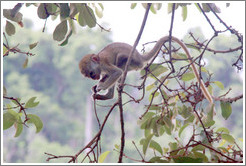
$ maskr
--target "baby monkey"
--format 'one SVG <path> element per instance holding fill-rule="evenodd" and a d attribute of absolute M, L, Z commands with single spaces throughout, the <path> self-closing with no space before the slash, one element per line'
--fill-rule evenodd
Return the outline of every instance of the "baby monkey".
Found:
<path fill-rule="evenodd" d="M 132 46 L 128 44 L 115 42 L 110 44 L 103 49 L 97 54 L 90 54 L 86 55 L 80 60 L 79 67 L 80 70 L 83 75 L 94 80 L 100 80 L 98 84 L 93 87 L 94 95 L 93 94 L 94 99 L 101 100 L 105 100 L 112 99 L 114 95 L 114 88 L 115 84 L 121 77 L 125 68 L 126 63 L 129 55 L 132 49 Z M 153 49 L 145 55 L 141 55 L 136 49 L 134 52 L 132 58 L 128 67 L 128 71 L 134 70 L 138 70 L 143 68 L 145 64 L 158 54 L 162 46 L 165 42 L 169 41 L 169 36 L 165 36 L 158 40 L 155 45 Z M 213 100 L 210 94 L 207 90 L 203 82 L 200 77 L 198 72 L 191 59 L 192 59 L 187 48 L 184 43 L 177 38 L 173 36 L 171 40 L 177 43 L 184 49 L 185 53 L 191 64 L 192 69 L 199 83 L 203 94 L 210 103 L 213 103 Z M 104 95 L 98 94 L 96 93 L 102 90 L 108 89 L 108 92 Z"/>

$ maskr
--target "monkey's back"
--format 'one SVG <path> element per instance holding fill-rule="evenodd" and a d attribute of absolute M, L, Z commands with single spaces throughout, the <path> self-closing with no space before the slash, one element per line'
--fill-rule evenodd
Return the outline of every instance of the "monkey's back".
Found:
<path fill-rule="evenodd" d="M 108 45 L 103 49 L 99 52 L 99 56 L 101 57 L 101 56 L 105 58 L 109 57 L 108 61 L 112 61 L 110 62 L 123 70 L 125 69 L 125 66 L 131 51 L 133 47 L 127 43 L 115 42 Z M 130 66 L 128 70 L 136 70 L 143 67 L 142 58 L 140 53 L 136 50 L 135 50 L 129 66 Z"/>

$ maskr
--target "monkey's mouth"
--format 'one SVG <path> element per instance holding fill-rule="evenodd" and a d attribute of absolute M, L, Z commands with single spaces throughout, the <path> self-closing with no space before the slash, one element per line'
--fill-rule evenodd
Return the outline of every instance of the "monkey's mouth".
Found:
<path fill-rule="evenodd" d="M 99 80 L 100 79 L 100 75 L 98 75 L 94 74 L 96 75 L 91 75 L 90 78 L 94 80 Z"/>
<path fill-rule="evenodd" d="M 95 76 L 91 77 L 93 80 L 99 80 L 100 78 L 100 76 Z"/>

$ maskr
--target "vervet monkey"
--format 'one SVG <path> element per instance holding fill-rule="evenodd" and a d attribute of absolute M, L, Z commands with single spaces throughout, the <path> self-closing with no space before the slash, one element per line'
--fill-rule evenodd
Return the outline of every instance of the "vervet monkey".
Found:
<path fill-rule="evenodd" d="M 103 49 L 97 54 L 89 54 L 84 56 L 79 63 L 79 68 L 81 72 L 84 76 L 92 79 L 97 80 L 101 79 L 97 85 L 93 87 L 94 93 L 94 99 L 105 100 L 112 99 L 114 95 L 114 87 L 116 82 L 120 79 L 125 68 L 126 63 L 131 50 L 132 50 L 132 46 L 128 44 L 115 42 L 115 43 L 110 44 Z M 165 42 L 169 41 L 169 36 L 165 36 L 157 41 L 154 47 L 148 54 L 142 55 L 136 50 L 134 52 L 130 63 L 128 67 L 128 71 L 134 70 L 138 70 L 143 68 L 145 64 L 158 54 L 162 46 Z M 207 90 L 203 82 L 200 77 L 198 72 L 194 64 L 192 63 L 191 56 L 185 44 L 175 37 L 173 36 L 171 40 L 179 44 L 184 50 L 188 59 L 191 64 L 192 69 L 199 83 L 203 94 L 210 103 L 213 103 L 213 100 L 210 94 Z M 96 94 L 101 90 L 105 90 L 108 89 L 108 92 L 104 95 Z"/>

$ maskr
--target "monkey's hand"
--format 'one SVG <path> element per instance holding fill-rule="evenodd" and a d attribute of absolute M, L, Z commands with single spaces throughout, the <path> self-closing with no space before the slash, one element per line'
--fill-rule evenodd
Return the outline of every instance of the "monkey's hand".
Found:
<path fill-rule="evenodd" d="M 93 95 L 92 96 L 94 100 L 105 100 L 112 99 L 114 95 L 114 86 L 109 89 L 107 93 L 108 94 L 102 95 L 96 93 L 100 91 L 97 90 L 97 85 L 96 85 L 92 87 Z"/>
<path fill-rule="evenodd" d="M 98 89 L 97 85 L 96 85 L 92 87 L 92 90 L 94 94 L 95 94 L 101 90 L 102 89 Z"/>
<path fill-rule="evenodd" d="M 99 93 L 100 89 L 99 92 L 97 89 L 97 85 L 96 85 L 92 87 L 93 95 L 92 96 L 94 100 L 95 100 L 99 99 L 101 95 L 97 94 L 98 91 Z"/>

